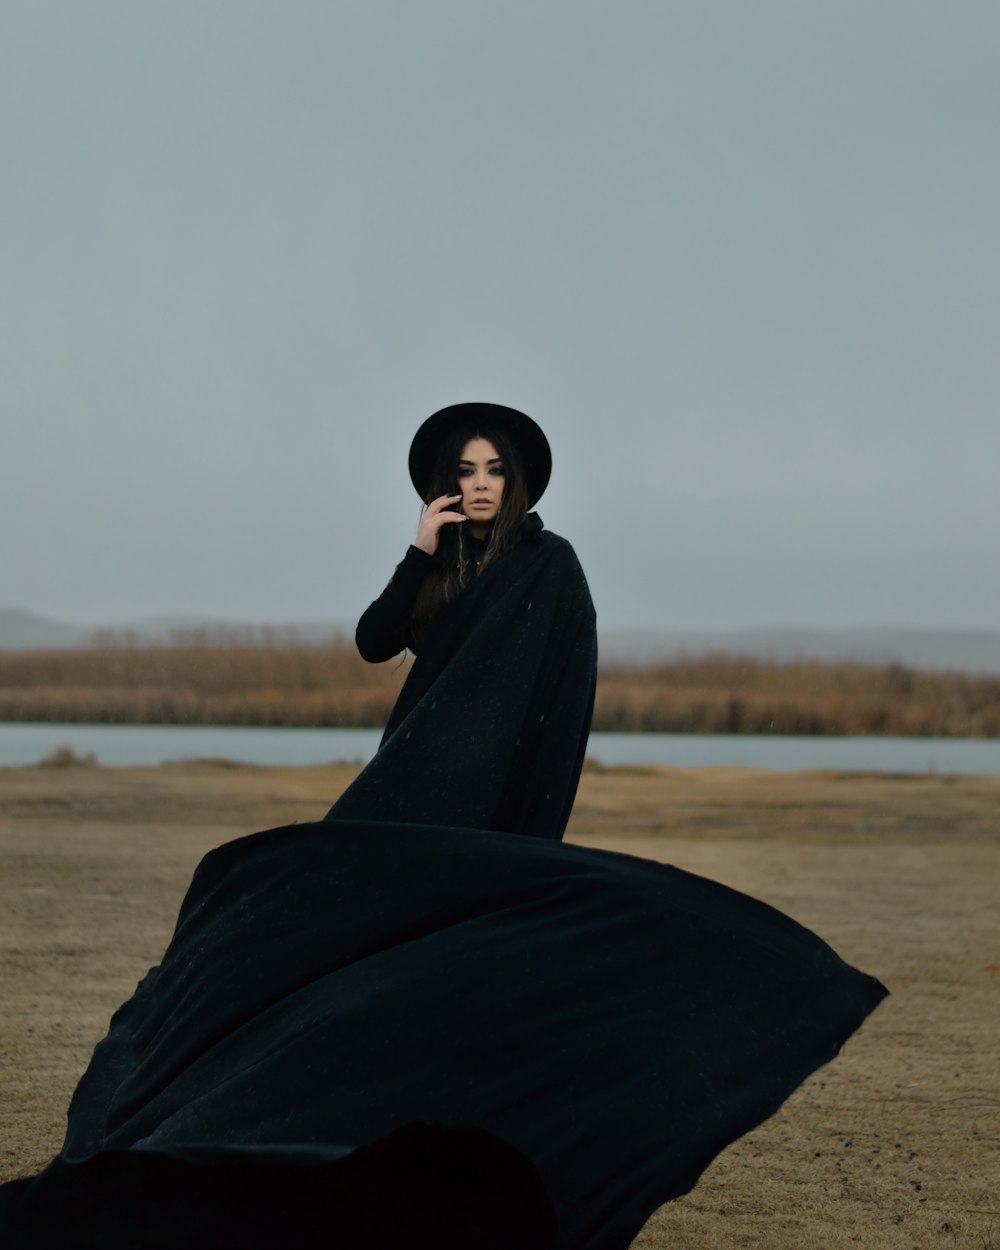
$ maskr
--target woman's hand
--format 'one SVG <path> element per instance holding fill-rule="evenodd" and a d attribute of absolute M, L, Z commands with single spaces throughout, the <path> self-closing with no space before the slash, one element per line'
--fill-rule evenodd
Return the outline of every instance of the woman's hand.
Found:
<path fill-rule="evenodd" d="M 435 555 L 438 546 L 440 529 L 446 524 L 466 522 L 466 518 L 463 514 L 445 509 L 462 498 L 462 494 L 442 496 L 432 501 L 427 507 L 421 519 L 414 546 L 430 555 Z"/>

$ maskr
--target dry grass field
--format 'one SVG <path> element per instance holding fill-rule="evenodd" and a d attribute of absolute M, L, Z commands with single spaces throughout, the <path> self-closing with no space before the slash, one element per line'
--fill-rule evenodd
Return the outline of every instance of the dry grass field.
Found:
<path fill-rule="evenodd" d="M 818 931 L 847 958 L 882 978 L 893 992 L 834 1062 L 810 1079 L 771 1120 L 724 1152 L 691 1194 L 656 1213 L 634 1244 L 642 1250 L 850 1250 L 1000 1250 L 1000 778 L 589 767 L 584 775 L 569 836 L 573 840 L 673 862 L 764 898 Z M 318 817 L 354 774 L 349 766 L 306 769 L 186 764 L 128 769 L 89 767 L 0 769 L 0 1180 L 42 1167 L 59 1145 L 68 1098 L 112 1012 L 162 950 L 193 866 L 204 851 L 226 839 L 259 828 Z"/>

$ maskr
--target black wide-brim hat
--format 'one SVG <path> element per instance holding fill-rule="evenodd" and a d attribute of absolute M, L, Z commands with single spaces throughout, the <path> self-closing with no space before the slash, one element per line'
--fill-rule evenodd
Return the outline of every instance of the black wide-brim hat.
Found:
<path fill-rule="evenodd" d="M 524 467 L 530 508 L 534 507 L 546 489 L 551 473 L 552 461 L 549 443 L 539 425 L 523 412 L 502 405 L 487 403 L 466 403 L 448 406 L 436 412 L 421 425 L 413 439 L 409 454 L 409 471 L 411 479 L 420 497 L 425 500 L 431 485 L 436 459 L 442 443 L 457 430 L 468 430 L 471 435 L 480 433 L 486 436 L 491 432 L 501 433 L 515 443 Z"/>

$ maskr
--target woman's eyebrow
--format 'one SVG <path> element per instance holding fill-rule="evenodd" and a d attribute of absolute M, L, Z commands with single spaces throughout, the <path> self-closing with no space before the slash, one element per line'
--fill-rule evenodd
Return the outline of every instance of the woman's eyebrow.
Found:
<path fill-rule="evenodd" d="M 489 459 L 485 462 L 489 465 L 502 463 L 502 458 L 498 456 Z M 477 462 L 462 458 L 458 461 L 459 465 L 467 465 L 474 466 Z"/>

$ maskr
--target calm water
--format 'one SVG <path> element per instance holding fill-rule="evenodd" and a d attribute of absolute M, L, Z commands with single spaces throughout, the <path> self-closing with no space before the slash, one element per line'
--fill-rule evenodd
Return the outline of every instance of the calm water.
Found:
<path fill-rule="evenodd" d="M 593 733 L 588 754 L 607 764 L 660 763 L 679 766 L 734 765 L 776 770 L 827 769 L 889 772 L 1000 773 L 1000 740 L 965 739 L 854 737 L 800 737 L 780 735 L 697 735 Z M 222 758 L 256 764 L 318 764 L 336 761 L 367 761 L 375 753 L 381 734 L 378 730 L 185 726 L 130 726 L 0 723 L 0 767 L 37 763 L 57 747 L 67 745 L 79 754 L 93 753 L 101 763 L 112 765 L 157 764 L 168 760 Z"/>

